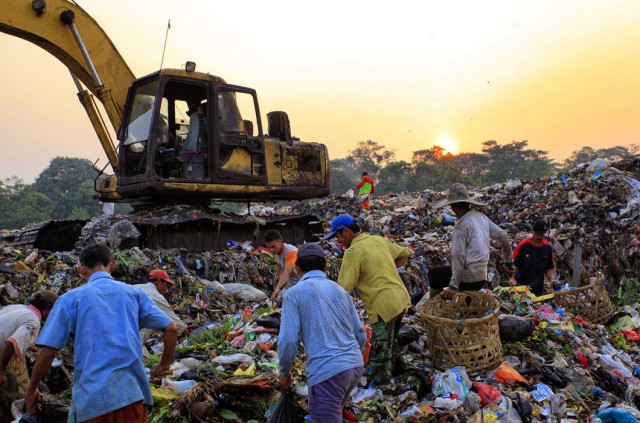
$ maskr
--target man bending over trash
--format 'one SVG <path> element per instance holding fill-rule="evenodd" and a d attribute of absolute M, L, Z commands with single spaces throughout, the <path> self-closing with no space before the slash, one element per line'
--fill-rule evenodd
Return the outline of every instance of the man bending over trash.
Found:
<path fill-rule="evenodd" d="M 410 297 L 406 288 L 398 273 L 397 269 L 406 263 L 411 254 L 407 249 L 393 243 L 384 237 L 361 233 L 360 227 L 351 216 L 344 214 L 333 219 L 331 223 L 331 233 L 324 238 L 329 239 L 335 236 L 338 243 L 348 247 L 344 255 L 337 283 L 348 292 L 357 290 L 363 302 L 366 313 L 372 324 L 371 353 L 369 364 L 375 384 L 379 386 L 390 382 L 395 365 L 398 347 L 397 338 L 404 314 L 411 306 Z"/>
<path fill-rule="evenodd" d="M 152 405 L 151 392 L 142 361 L 139 328 L 147 328 L 164 332 L 164 351 L 160 362 L 151 372 L 152 377 L 159 376 L 168 370 L 175 350 L 177 335 L 176 325 L 139 289 L 115 280 L 110 274 L 115 266 L 111 250 L 105 244 L 92 244 L 82 249 L 76 269 L 88 282 L 84 285 L 69 291 L 58 299 L 36 343 L 41 347 L 32 374 L 25 402 L 28 413 L 34 413 L 38 386 L 59 350 L 66 346 L 71 336 L 74 335 L 74 381 L 72 389 L 72 400 L 68 421 L 97 423 L 110 422 L 146 422 L 148 411 L 145 405 Z"/>
<path fill-rule="evenodd" d="M 307 371 L 307 384 L 309 388 L 309 408 L 312 420 L 325 423 L 342 423 L 342 409 L 347 401 L 352 390 L 356 386 L 364 371 L 362 352 L 366 339 L 364 329 L 349 294 L 337 284 L 325 276 L 326 261 L 322 247 L 314 243 L 309 243 L 301 246 L 298 251 L 295 267 L 301 278 L 297 285 L 286 291 L 282 311 L 282 319 L 279 342 L 279 361 L 280 384 L 283 389 L 288 389 L 290 382 L 290 369 L 298 349 L 298 338 L 300 334 L 308 358 Z"/>
<path fill-rule="evenodd" d="M 187 330 L 187 325 L 177 316 L 164 296 L 175 283 L 169 277 L 166 271 L 159 269 L 153 269 L 149 275 L 149 282 L 146 284 L 135 285 L 146 294 L 149 299 L 153 301 L 155 305 L 169 317 L 170 317 L 177 327 L 177 337 L 181 336 Z M 143 346 L 143 358 L 146 359 L 149 357 L 149 353 L 144 344 L 154 331 L 147 329 L 141 329 L 140 335 Z"/>
<path fill-rule="evenodd" d="M 29 378 L 24 357 L 26 352 L 35 342 L 41 327 L 41 321 L 46 321 L 51 309 L 59 296 L 54 291 L 44 290 L 33 293 L 29 305 L 8 305 L 0 310 L 0 422 L 12 421 L 11 408 L 12 402 L 24 397 L 26 393 Z"/>
<path fill-rule="evenodd" d="M 282 235 L 277 230 L 268 230 L 264 235 L 265 246 L 272 254 L 277 264 L 276 283 L 273 293 L 270 298 L 271 302 L 275 300 L 280 292 L 283 292 L 295 285 L 299 279 L 299 275 L 296 274 L 294 267 L 296 260 L 297 248 L 290 244 L 284 243 Z"/>

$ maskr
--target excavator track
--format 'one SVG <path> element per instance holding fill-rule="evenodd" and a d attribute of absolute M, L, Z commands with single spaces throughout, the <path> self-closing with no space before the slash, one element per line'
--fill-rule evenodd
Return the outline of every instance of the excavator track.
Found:
<path fill-rule="evenodd" d="M 169 249 L 178 248 L 190 251 L 202 251 L 221 250 L 240 245 L 249 240 L 254 248 L 262 242 L 262 234 L 269 229 L 278 230 L 288 242 L 295 244 L 317 241 L 323 232 L 322 222 L 314 215 L 294 216 L 276 216 L 260 217 L 248 215 L 244 216 L 224 214 L 212 209 L 193 206 L 175 206 L 139 211 L 126 215 L 101 216 L 90 220 L 72 220 L 50 221 L 31 226 L 4 236 L 2 240 L 17 246 L 32 247 L 47 251 L 70 251 L 93 242 L 105 242 L 117 249 L 137 247 L 155 249 Z"/>

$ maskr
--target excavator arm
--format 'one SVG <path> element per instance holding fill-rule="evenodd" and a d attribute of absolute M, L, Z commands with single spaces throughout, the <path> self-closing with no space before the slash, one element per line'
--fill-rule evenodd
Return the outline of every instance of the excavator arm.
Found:
<path fill-rule="evenodd" d="M 93 18 L 72 0 L 0 0 L 0 31 L 26 40 L 37 45 L 50 53 L 63 63 L 70 71 L 79 91 L 78 95 L 100 140 L 109 161 L 114 171 L 118 166 L 118 158 L 114 144 L 96 106 L 94 97 L 82 88 L 82 84 L 101 102 L 115 131 L 119 129 L 124 111 L 128 89 L 136 78 L 107 35 Z"/>

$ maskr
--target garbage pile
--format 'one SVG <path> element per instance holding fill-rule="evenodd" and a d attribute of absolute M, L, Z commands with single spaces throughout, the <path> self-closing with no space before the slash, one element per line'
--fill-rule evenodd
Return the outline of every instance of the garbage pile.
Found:
<path fill-rule="evenodd" d="M 612 317 L 599 325 L 562 307 L 552 299 L 537 299 L 531 294 L 501 287 L 501 256 L 494 252 L 490 262 L 490 291 L 500 302 L 500 329 L 504 358 L 496 369 L 472 378 L 462 365 L 446 369 L 434 368 L 421 314 L 424 298 L 406 315 L 400 334 L 400 350 L 394 378 L 390 385 L 374 386 L 366 374 L 353 393 L 345 417 L 351 421 L 393 422 L 573 422 L 596 421 L 635 421 L 640 418 L 640 306 L 633 304 L 617 308 Z M 146 283 L 150 269 L 165 268 L 176 283 L 166 296 L 178 314 L 194 330 L 180 341 L 172 367 L 173 374 L 151 383 L 155 404 L 149 419 L 155 422 L 210 421 L 265 422 L 280 396 L 277 386 L 279 308 L 267 300 L 273 289 L 276 269 L 270 253 L 240 239 L 232 239 L 225 251 L 190 252 L 178 249 L 156 250 L 133 248 L 116 250 L 114 278 L 130 284 Z M 567 174 L 531 181 L 514 181 L 475 190 L 478 198 L 487 204 L 485 212 L 508 232 L 514 244 L 527 237 L 531 221 L 542 218 L 549 223 L 549 237 L 557 256 L 557 271 L 565 288 L 592 283 L 603 283 L 613 295 L 621 277 L 637 277 L 638 244 L 633 231 L 639 225 L 640 173 L 637 160 L 614 165 L 584 166 Z M 430 206 L 445 194 L 427 191 L 374 197 L 371 211 L 363 211 L 348 198 L 334 197 L 267 211 L 295 215 L 311 210 L 326 224 L 336 215 L 347 212 L 359 218 L 367 230 L 387 237 L 413 251 L 412 259 L 399 271 L 411 295 L 428 285 L 428 268 L 448 263 L 454 216 L 448 209 L 433 210 Z M 79 251 L 48 252 L 5 244 L 0 246 L 0 305 L 23 303 L 37 289 L 53 289 L 61 294 L 84 283 L 74 269 Z M 68 401 L 73 371 L 73 350 L 65 348 L 44 383 L 58 403 Z M 305 411 L 307 394 L 305 358 L 301 351 L 293 368 L 293 398 Z M 333 241 L 322 243 L 327 253 L 329 278 L 337 279 L 343 250 Z M 152 337 L 145 346 L 152 352 L 147 367 L 153 367 L 162 349 L 161 338 Z M 366 320 L 360 300 L 354 300 L 359 312 Z M 640 294 L 640 283 L 626 282 Z M 29 351 L 27 359 L 32 366 L 36 355 Z M 264 212 L 258 207 L 252 214 Z"/>

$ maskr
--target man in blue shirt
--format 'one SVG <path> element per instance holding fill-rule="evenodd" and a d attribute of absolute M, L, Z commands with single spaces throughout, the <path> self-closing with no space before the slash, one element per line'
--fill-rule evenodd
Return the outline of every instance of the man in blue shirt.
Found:
<path fill-rule="evenodd" d="M 296 271 L 301 277 L 298 284 L 286 291 L 282 311 L 282 320 L 278 345 L 280 362 L 279 367 L 281 388 L 288 389 L 290 382 L 290 370 L 298 349 L 298 338 L 301 337 L 308 360 L 307 369 L 307 384 L 309 388 L 309 409 L 313 421 L 328 423 L 342 423 L 342 410 L 351 392 L 363 374 L 363 360 L 361 352 L 365 345 L 366 334 L 349 294 L 335 282 L 325 276 L 326 262 L 323 249 L 318 244 L 308 243 L 299 247 L 295 265 Z"/>
<path fill-rule="evenodd" d="M 115 266 L 111 250 L 105 244 L 92 244 L 82 250 L 76 268 L 80 274 L 88 280 L 87 284 L 68 292 L 58 299 L 36 344 L 42 346 L 34 366 L 25 402 L 27 411 L 34 413 L 38 386 L 59 350 L 67 345 L 71 336 L 74 336 L 74 377 L 69 422 L 92 422 L 121 421 L 142 423 L 147 421 L 147 410 L 144 404 L 152 405 L 151 392 L 142 361 L 139 329 L 146 328 L 164 332 L 164 351 L 160 362 L 152 371 L 152 378 L 168 371 L 175 350 L 177 335 L 176 324 L 165 314 L 139 289 L 115 280 L 110 275 Z"/>

